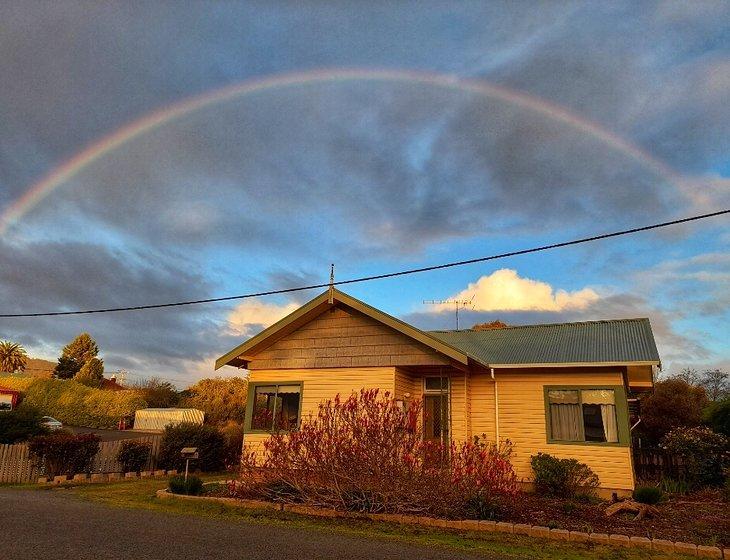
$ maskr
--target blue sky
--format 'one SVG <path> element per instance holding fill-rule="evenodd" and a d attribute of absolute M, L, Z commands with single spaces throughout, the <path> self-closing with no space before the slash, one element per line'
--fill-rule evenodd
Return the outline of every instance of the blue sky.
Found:
<path fill-rule="evenodd" d="M 357 2 L 145 3 L 68 1 L 50 4 L 5 1 L 0 8 L 0 217 L 42 178 L 115 131 L 181 101 L 238 85 L 301 72 L 298 83 L 264 89 L 202 106 L 132 138 L 79 169 L 9 227 L 0 238 L 0 309 L 11 313 L 144 304 L 236 294 L 326 281 L 332 261 L 340 279 L 475 257 L 682 217 L 730 207 L 730 35 L 726 2 L 501 3 Z M 498 318 L 511 324 L 649 316 L 666 370 L 730 366 L 730 256 L 729 219 L 722 217 L 691 225 L 528 256 L 348 287 L 351 294 L 423 328 L 453 328 L 453 313 L 421 300 L 474 296 L 475 309 L 465 313 L 462 325 Z M 109 371 L 122 367 L 139 376 L 157 375 L 185 382 L 211 373 L 214 358 L 316 293 L 251 302 L 83 317 L 0 320 L 0 337 L 20 341 L 36 356 L 56 359 L 61 347 L 83 329 L 97 338 Z"/>

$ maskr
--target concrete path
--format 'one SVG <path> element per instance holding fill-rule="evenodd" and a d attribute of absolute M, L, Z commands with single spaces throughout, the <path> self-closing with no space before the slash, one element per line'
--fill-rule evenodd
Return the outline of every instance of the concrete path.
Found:
<path fill-rule="evenodd" d="M 379 559 L 416 559 L 423 560 L 473 558 L 485 557 L 458 553 L 450 550 L 411 545 L 405 543 L 348 536 L 340 533 L 262 525 L 140 510 L 112 508 L 96 503 L 82 501 L 65 490 L 39 491 L 0 489 L 0 524 L 3 534 L 0 557 L 15 560 L 119 560 L 189 560 L 257 559 L 296 560 L 332 558 L 374 560 Z"/>

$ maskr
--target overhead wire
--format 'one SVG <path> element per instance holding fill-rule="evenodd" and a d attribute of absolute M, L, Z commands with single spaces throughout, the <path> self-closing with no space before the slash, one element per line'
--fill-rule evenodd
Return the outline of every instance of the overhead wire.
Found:
<path fill-rule="evenodd" d="M 13 313 L 1 313 L 0 318 L 22 318 L 98 314 L 115 312 L 149 310 L 248 299 L 324 288 L 372 281 L 462 266 L 534 253 L 648 231 L 676 225 L 688 223 L 719 216 L 730 213 L 730 208 L 717 211 L 654 224 L 555 243 L 501 253 L 487 256 L 416 268 L 325 283 L 281 289 L 269 290 L 238 295 L 144 305 L 65 311 Z"/>

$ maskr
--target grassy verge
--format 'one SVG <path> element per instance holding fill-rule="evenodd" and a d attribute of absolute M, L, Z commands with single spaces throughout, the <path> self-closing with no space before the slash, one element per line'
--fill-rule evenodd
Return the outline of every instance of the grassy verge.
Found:
<path fill-rule="evenodd" d="M 414 527 L 360 520 L 322 519 L 298 515 L 293 513 L 231 507 L 220 503 L 174 499 L 160 500 L 155 497 L 155 491 L 165 487 L 165 480 L 141 480 L 112 484 L 92 484 L 73 487 L 69 491 L 81 499 L 102 503 L 111 507 L 132 508 L 163 512 L 168 514 L 196 516 L 229 521 L 267 524 L 318 531 L 335 532 L 355 536 L 400 541 L 455 550 L 494 554 L 517 559 L 576 559 L 637 560 L 670 557 L 649 551 L 598 546 L 590 544 L 564 543 L 498 533 L 464 532 Z M 220 480 L 215 476 L 206 476 L 205 480 Z"/>

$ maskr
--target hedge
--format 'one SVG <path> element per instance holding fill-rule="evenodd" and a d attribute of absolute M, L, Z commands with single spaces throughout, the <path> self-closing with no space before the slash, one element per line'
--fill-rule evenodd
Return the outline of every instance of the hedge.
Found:
<path fill-rule="evenodd" d="M 71 380 L 46 379 L 14 377 L 0 377 L 0 386 L 22 391 L 23 395 L 23 405 L 29 405 L 39 410 L 42 414 L 54 417 L 65 424 L 95 428 L 115 429 L 123 416 L 131 415 L 137 410 L 147 406 L 145 401 L 134 391 L 109 391 L 88 387 Z"/>

